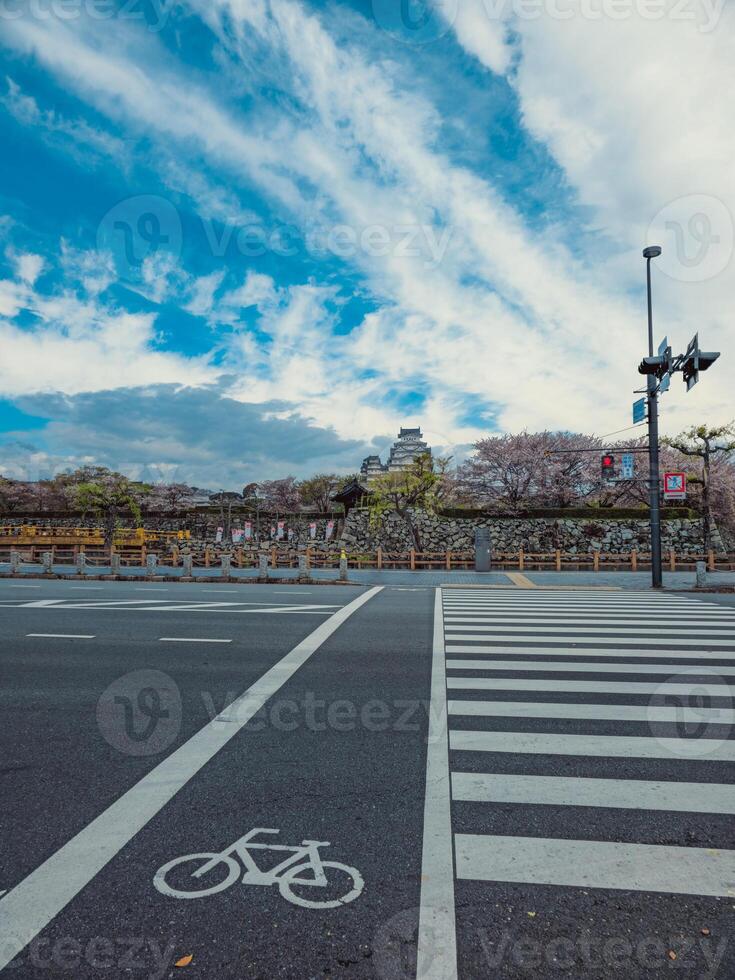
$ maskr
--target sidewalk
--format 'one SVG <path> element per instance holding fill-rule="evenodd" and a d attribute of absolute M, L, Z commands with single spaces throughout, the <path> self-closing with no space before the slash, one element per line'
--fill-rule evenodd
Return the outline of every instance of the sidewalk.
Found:
<path fill-rule="evenodd" d="M 435 587 L 440 585 L 475 586 L 488 586 L 502 588 L 551 588 L 641 590 L 650 588 L 650 572 L 508 572 L 502 571 L 482 573 L 460 570 L 447 571 L 371 570 L 349 569 L 348 583 L 369 586 L 376 585 L 404 587 Z M 695 586 L 695 572 L 682 571 L 663 575 L 665 589 L 688 590 Z M 708 572 L 708 585 L 735 588 L 735 572 Z M 298 569 L 268 569 L 268 579 L 272 582 L 298 582 Z M 337 569 L 312 569 L 310 575 L 314 583 L 334 583 L 340 581 Z M 232 568 L 230 581 L 257 584 L 258 570 Z M 218 568 L 194 568 L 193 577 L 210 583 L 222 581 Z M 135 566 L 121 568 L 121 579 L 146 580 L 145 569 Z M 163 566 L 156 569 L 156 578 L 175 580 L 182 578 L 181 569 Z M 78 578 L 75 567 L 68 565 L 54 565 L 54 574 L 66 578 Z M 40 577 L 41 565 L 23 564 L 19 577 Z M 110 567 L 89 566 L 86 580 L 110 575 Z M 10 578 L 10 564 L 0 562 L 0 578 Z"/>

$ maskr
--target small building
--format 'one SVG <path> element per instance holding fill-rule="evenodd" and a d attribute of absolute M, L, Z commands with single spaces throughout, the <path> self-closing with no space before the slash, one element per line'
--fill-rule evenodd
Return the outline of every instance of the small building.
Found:
<path fill-rule="evenodd" d="M 369 495 L 369 491 L 357 481 L 352 481 L 331 497 L 334 502 L 342 504 L 346 516 L 353 507 L 362 505 Z"/>

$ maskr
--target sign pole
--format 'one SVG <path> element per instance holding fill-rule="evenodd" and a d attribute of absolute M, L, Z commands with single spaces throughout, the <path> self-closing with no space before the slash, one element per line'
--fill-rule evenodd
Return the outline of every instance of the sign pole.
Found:
<path fill-rule="evenodd" d="M 649 373 L 647 381 L 648 424 L 650 525 L 652 588 L 662 588 L 660 500 L 660 483 L 659 458 L 657 378 Z M 654 355 L 651 284 L 651 260 L 657 253 L 647 248 L 644 252 L 647 262 L 648 345 L 650 358 Z M 654 253 L 648 255 L 649 250 Z"/>

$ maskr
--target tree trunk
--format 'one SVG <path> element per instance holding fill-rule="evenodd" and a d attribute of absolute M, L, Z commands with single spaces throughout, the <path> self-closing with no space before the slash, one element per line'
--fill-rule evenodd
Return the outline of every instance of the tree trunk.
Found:
<path fill-rule="evenodd" d="M 398 510 L 398 512 L 404 521 L 408 529 L 416 551 L 421 552 L 422 548 L 418 531 L 414 524 L 409 511 L 407 510 Z"/>
<path fill-rule="evenodd" d="M 114 507 L 110 507 L 107 511 L 105 516 L 104 539 L 105 549 L 110 550 L 114 541 L 114 537 L 117 521 L 117 509 Z"/>

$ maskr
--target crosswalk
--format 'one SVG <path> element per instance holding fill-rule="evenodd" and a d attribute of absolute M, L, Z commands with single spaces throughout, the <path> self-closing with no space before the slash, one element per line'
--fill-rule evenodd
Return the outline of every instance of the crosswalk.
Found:
<path fill-rule="evenodd" d="M 424 843 L 424 871 L 435 876 L 422 892 L 422 921 L 451 951 L 455 892 L 466 881 L 725 897 L 735 897 L 735 835 L 723 833 L 723 818 L 735 813 L 734 740 L 735 610 L 683 596 L 652 593 L 444 588 L 437 597 L 431 714 L 445 718 L 444 728 L 434 725 L 429 737 Z M 454 977 L 450 951 L 444 962 L 427 967 L 426 976 Z M 676 831 L 662 844 L 655 828 L 659 819 L 666 819 Z M 442 850 L 441 829 L 451 837 L 449 850 Z"/>

